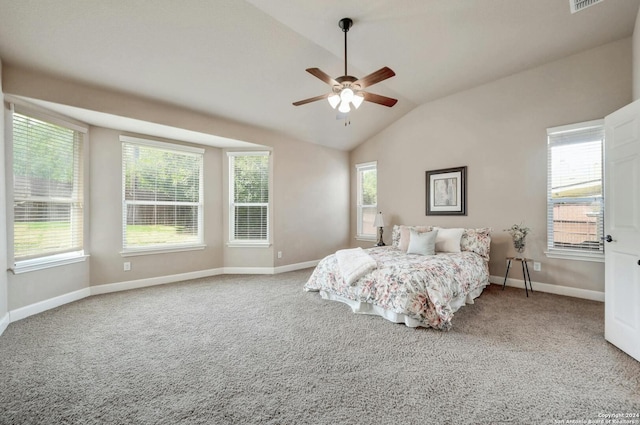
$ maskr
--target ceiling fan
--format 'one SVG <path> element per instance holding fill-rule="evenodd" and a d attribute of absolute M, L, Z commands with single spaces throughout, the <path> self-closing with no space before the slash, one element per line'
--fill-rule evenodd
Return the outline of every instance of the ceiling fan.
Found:
<path fill-rule="evenodd" d="M 339 21 L 339 26 L 345 34 L 344 63 L 344 75 L 334 79 L 318 68 L 309 68 L 305 70 L 331 86 L 331 92 L 318 96 L 294 102 L 293 105 L 298 106 L 327 98 L 333 109 L 337 107 L 343 118 L 351 109 L 351 103 L 357 110 L 364 100 L 389 107 L 393 106 L 397 103 L 397 99 L 392 98 L 364 91 L 363 89 L 395 76 L 395 72 L 388 67 L 384 67 L 360 79 L 347 74 L 347 33 L 354 22 L 349 18 L 344 18 Z"/>

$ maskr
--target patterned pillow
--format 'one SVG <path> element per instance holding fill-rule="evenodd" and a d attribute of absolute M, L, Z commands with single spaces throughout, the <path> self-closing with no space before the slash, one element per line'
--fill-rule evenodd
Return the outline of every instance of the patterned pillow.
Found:
<path fill-rule="evenodd" d="M 392 231 L 392 247 L 397 249 L 398 248 L 401 234 L 401 225 L 394 225 Z"/>
<path fill-rule="evenodd" d="M 392 233 L 392 246 L 405 252 L 407 252 L 408 247 L 410 239 L 410 232 L 412 229 L 419 233 L 429 232 L 433 230 L 432 226 L 414 226 L 398 225 L 394 225 Z"/>
<path fill-rule="evenodd" d="M 478 228 L 476 229 L 465 229 L 462 236 L 460 244 L 462 251 L 468 251 L 476 253 L 488 261 L 489 259 L 491 238 L 490 234 L 492 230 L 491 228 Z"/>

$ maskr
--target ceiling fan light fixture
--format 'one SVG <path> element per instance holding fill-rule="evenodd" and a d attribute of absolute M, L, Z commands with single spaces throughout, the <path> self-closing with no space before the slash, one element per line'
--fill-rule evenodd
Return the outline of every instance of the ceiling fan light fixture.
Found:
<path fill-rule="evenodd" d="M 339 95 L 338 94 L 334 94 L 328 97 L 328 101 L 332 108 L 335 109 L 338 105 L 339 104 L 341 99 Z"/>
<path fill-rule="evenodd" d="M 338 107 L 339 112 L 346 113 L 350 112 L 350 109 L 349 102 L 345 102 L 344 100 L 344 98 L 340 104 L 339 109 Z"/>
<path fill-rule="evenodd" d="M 352 101 L 351 101 L 355 108 L 358 109 L 363 102 L 364 100 L 364 96 L 358 93 L 354 95 Z"/>
<path fill-rule="evenodd" d="M 354 96 L 354 92 L 349 88 L 345 88 L 340 92 L 340 97 L 342 101 L 342 103 L 347 103 L 347 104 L 352 101 Z"/>

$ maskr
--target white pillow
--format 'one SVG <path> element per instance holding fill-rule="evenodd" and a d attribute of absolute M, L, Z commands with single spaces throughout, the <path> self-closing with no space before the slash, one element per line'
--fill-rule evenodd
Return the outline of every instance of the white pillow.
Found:
<path fill-rule="evenodd" d="M 410 236 L 407 254 L 430 255 L 435 255 L 435 247 L 438 231 L 436 230 L 429 232 L 418 232 L 412 228 L 410 231 Z"/>
<path fill-rule="evenodd" d="M 450 229 L 435 227 L 434 230 L 438 230 L 435 247 L 435 252 L 444 252 L 457 253 L 461 252 L 461 240 L 464 230 L 463 228 L 450 228 Z"/>
<path fill-rule="evenodd" d="M 400 238 L 398 246 L 399 249 L 405 252 L 407 252 L 408 247 L 410 239 L 410 230 L 415 230 L 420 233 L 430 231 L 433 229 L 429 226 L 406 226 L 402 225 L 404 226 L 400 226 Z"/>

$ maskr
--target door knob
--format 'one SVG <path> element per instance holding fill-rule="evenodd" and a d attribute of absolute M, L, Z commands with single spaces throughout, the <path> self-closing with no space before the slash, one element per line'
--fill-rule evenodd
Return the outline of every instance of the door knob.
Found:
<path fill-rule="evenodd" d="M 606 237 L 604 238 L 606 242 L 610 243 L 611 241 L 612 243 L 613 239 L 611 235 L 606 235 Z"/>

